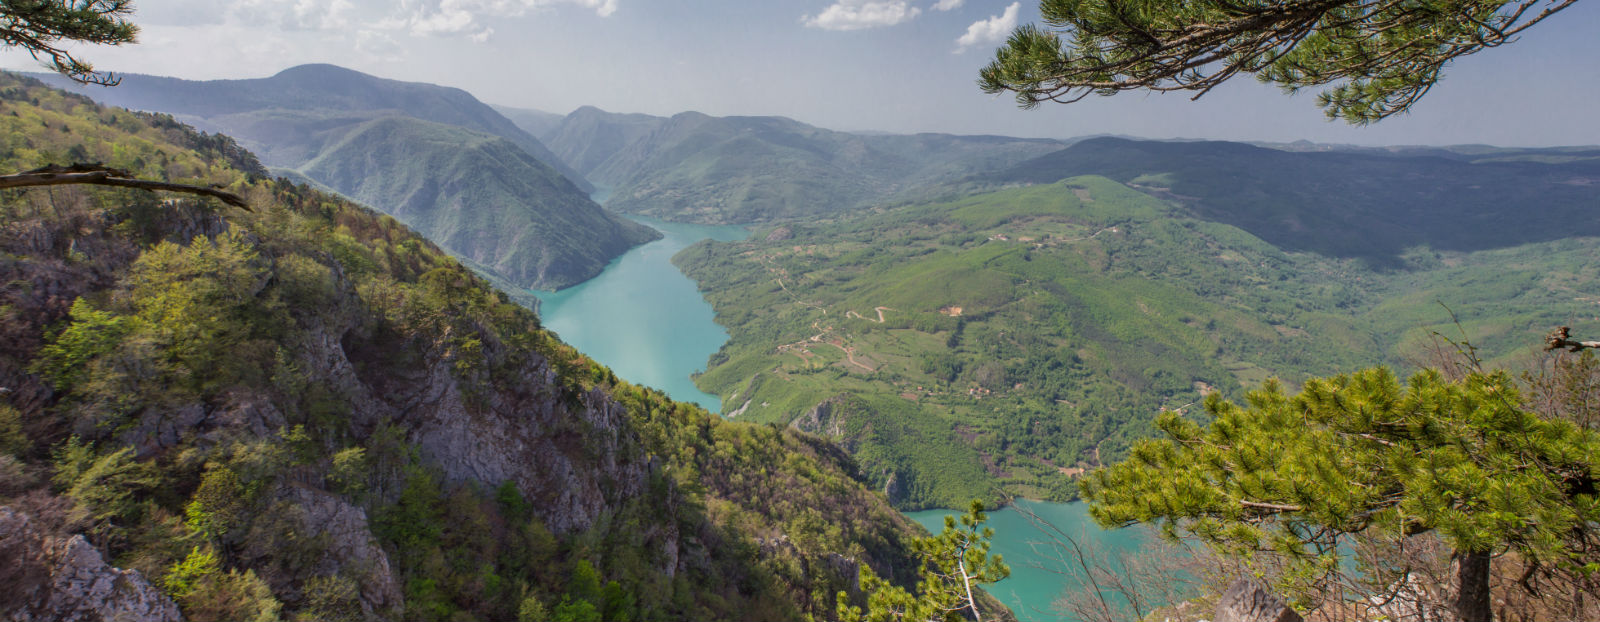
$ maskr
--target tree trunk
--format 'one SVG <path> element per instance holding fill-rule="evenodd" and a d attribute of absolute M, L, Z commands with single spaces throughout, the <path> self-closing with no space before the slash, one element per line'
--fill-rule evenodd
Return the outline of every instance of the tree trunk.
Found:
<path fill-rule="evenodd" d="M 1451 567 L 1453 586 L 1449 605 L 1458 620 L 1462 622 L 1491 622 L 1490 574 L 1491 556 L 1488 552 L 1466 552 L 1456 551 Z"/>

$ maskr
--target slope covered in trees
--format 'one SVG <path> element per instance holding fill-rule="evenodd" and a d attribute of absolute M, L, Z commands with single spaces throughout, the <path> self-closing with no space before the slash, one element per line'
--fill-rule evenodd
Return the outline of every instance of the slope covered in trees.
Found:
<path fill-rule="evenodd" d="M 1335 257 L 1361 257 L 1380 263 L 1394 262 L 1409 249 L 1422 245 L 1438 251 L 1473 251 L 1600 234 L 1600 199 L 1592 189 L 1600 180 L 1600 150 L 1475 149 L 1464 152 L 1443 149 L 1379 152 L 1375 150 L 1287 151 L 1226 142 L 1163 142 L 1096 137 L 983 178 L 992 182 L 1048 183 L 1075 175 L 1102 175 L 1183 205 L 1195 217 L 1234 225 L 1285 250 L 1312 252 Z"/>
<path fill-rule="evenodd" d="M 588 184 L 527 132 L 462 90 L 388 80 L 329 65 L 304 65 L 264 79 L 203 81 L 132 75 L 114 89 L 78 90 L 111 105 L 170 113 L 208 130 L 227 133 L 261 156 L 264 163 L 287 174 L 300 175 L 397 217 L 498 280 L 516 287 L 559 288 L 597 275 L 607 262 L 630 247 L 658 236 L 652 230 L 606 212 L 587 198 Z"/>
<path fill-rule="evenodd" d="M 934 134 L 900 135 L 861 135 L 822 129 L 782 117 L 714 117 L 690 111 L 669 118 L 609 113 L 586 106 L 567 116 L 561 125 L 544 136 L 553 150 L 595 183 L 613 190 L 606 205 L 614 210 L 676 220 L 713 223 L 741 223 L 833 214 L 931 183 L 999 169 L 1056 149 L 1060 144 L 1049 140 Z"/>
<path fill-rule="evenodd" d="M 166 117 L 112 109 L 11 76 L 0 76 L 0 164 L 15 170 L 68 159 L 99 160 L 153 179 L 220 185 L 247 198 L 251 211 L 136 191 L 68 188 L 0 192 L 0 455 L 0 500 L 7 585 L 0 607 L 7 618 L 69 619 L 90 602 L 49 596 L 60 544 L 82 535 L 113 564 L 136 572 L 118 585 L 150 585 L 192 619 L 684 619 L 788 619 L 831 613 L 862 562 L 903 584 L 911 579 L 909 538 L 917 529 L 864 487 L 852 461 L 827 442 L 796 431 L 729 422 L 624 382 L 541 329 L 537 319 L 396 220 L 307 187 L 265 179 L 253 157 L 226 138 L 198 134 Z"/>
<path fill-rule="evenodd" d="M 1382 362 L 1407 367 L 1420 359 L 1434 332 L 1459 339 L 1450 311 L 1485 358 L 1504 361 L 1526 351 L 1551 325 L 1596 325 L 1592 293 L 1600 283 L 1595 240 L 1585 236 L 1469 253 L 1417 246 L 1383 262 L 1281 249 L 1222 218 L 1208 219 L 1172 190 L 1084 176 L 932 202 L 882 208 L 824 223 L 783 225 L 742 243 L 701 243 L 674 258 L 701 286 L 732 337 L 696 384 L 724 397 L 728 416 L 786 423 L 840 439 L 901 507 L 956 506 L 1001 486 L 1023 495 L 1064 497 L 1073 493 L 1068 473 L 1119 459 L 1132 440 L 1149 436 L 1154 415 L 1162 409 L 1192 412 L 1207 392 L 1232 397 L 1274 375 L 1291 382 Z"/>

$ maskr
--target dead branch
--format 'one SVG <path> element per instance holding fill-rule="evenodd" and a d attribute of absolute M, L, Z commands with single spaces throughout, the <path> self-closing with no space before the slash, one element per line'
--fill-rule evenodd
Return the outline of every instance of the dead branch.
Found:
<path fill-rule="evenodd" d="M 129 172 L 96 164 L 76 164 L 68 166 L 53 165 L 11 175 L 0 175 L 0 189 L 75 184 L 87 184 L 134 188 L 155 191 L 162 191 L 195 194 L 215 198 L 227 204 L 248 211 L 252 211 L 248 204 L 238 195 L 210 187 L 182 184 L 134 178 Z"/>
<path fill-rule="evenodd" d="M 1570 327 L 1562 326 L 1551 332 L 1546 338 L 1545 352 L 1564 348 L 1571 352 L 1578 352 L 1586 348 L 1600 349 L 1600 341 L 1580 341 L 1570 339 Z"/>

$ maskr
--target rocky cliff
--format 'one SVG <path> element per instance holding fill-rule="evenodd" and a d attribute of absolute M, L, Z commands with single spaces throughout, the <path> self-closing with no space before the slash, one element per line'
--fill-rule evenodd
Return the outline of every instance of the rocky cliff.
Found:
<path fill-rule="evenodd" d="M 263 179 L 253 158 L 219 138 L 201 136 L 164 118 L 111 109 L 24 82 L 3 82 L 0 170 L 24 170 L 69 152 L 157 178 L 224 186 L 246 197 L 251 211 L 139 191 L 62 188 L 0 193 L 0 478 L 0 567 L 21 589 L 0 600 L 0 619 L 272 619 L 510 619 L 515 617 L 757 619 L 831 618 L 836 593 L 853 585 L 858 564 L 907 582 L 914 563 L 907 538 L 917 529 L 868 490 L 851 459 L 827 442 L 793 430 L 728 423 L 648 389 L 629 385 L 544 331 L 535 317 L 394 219 L 288 181 Z"/>

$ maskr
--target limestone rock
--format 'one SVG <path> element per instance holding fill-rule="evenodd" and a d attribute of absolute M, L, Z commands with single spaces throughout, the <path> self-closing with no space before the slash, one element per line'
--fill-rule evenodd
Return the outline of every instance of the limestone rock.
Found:
<path fill-rule="evenodd" d="M 8 507 L 0 507 L 0 568 L 0 581 L 6 588 L 0 595 L 0 618 L 11 620 L 54 620 L 64 622 L 95 622 L 105 620 L 136 622 L 178 621 L 182 619 L 177 605 L 153 586 L 137 571 L 118 569 L 106 563 L 99 552 L 80 535 L 60 536 L 43 533 L 33 525 L 29 517 Z"/>
<path fill-rule="evenodd" d="M 247 538 L 246 554 L 252 567 L 271 569 L 263 575 L 271 584 L 275 593 L 292 596 L 304 582 L 312 578 L 339 576 L 352 580 L 358 588 L 362 613 L 370 619 L 396 617 L 403 608 L 403 596 L 387 556 L 370 530 L 366 513 L 343 498 L 323 491 L 298 485 L 280 488 L 275 513 L 281 520 L 257 523 Z"/>
<path fill-rule="evenodd" d="M 1275 595 L 1255 581 L 1247 577 L 1242 577 L 1234 582 L 1222 595 L 1217 604 L 1214 616 L 1214 622 L 1302 622 L 1302 617 Z"/>

